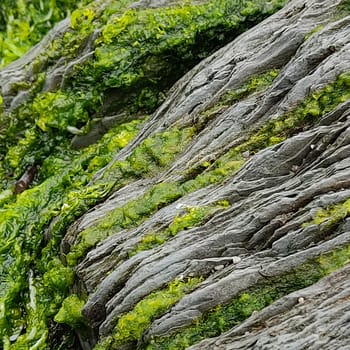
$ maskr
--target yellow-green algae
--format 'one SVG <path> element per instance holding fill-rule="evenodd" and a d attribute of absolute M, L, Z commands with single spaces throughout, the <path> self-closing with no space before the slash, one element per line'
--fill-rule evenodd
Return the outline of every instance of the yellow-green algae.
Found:
<path fill-rule="evenodd" d="M 86 322 L 82 314 L 82 311 L 85 301 L 80 299 L 76 294 L 72 294 L 65 299 L 62 303 L 62 305 L 60 309 L 54 318 L 54 321 L 58 323 L 63 323 L 69 325 L 74 328 L 83 328 Z"/>
<path fill-rule="evenodd" d="M 88 0 L 79 1 L 73 0 L 33 0 L 29 1 L 23 0 L 2 0 L 0 4 L 0 67 L 5 65 L 20 57 L 25 53 L 45 35 L 57 22 L 65 18 L 72 10 L 89 2 Z"/>
<path fill-rule="evenodd" d="M 342 0 L 337 7 L 336 12 L 334 16 L 334 19 L 337 20 L 348 16 L 350 12 L 350 1 L 348 0 Z"/>
<path fill-rule="evenodd" d="M 201 113 L 199 120 L 199 123 L 205 123 L 219 113 L 221 113 L 226 109 L 231 106 L 235 103 L 251 95 L 256 92 L 260 92 L 265 89 L 268 88 L 277 77 L 279 73 L 280 69 L 274 69 L 258 75 L 255 75 L 248 79 L 242 86 L 237 89 L 231 89 L 226 92 L 220 97 L 219 101 L 209 108 Z"/>
<path fill-rule="evenodd" d="M 333 225 L 337 224 L 343 220 L 350 215 L 350 199 L 347 199 L 346 201 L 332 205 L 324 209 L 320 209 L 316 214 L 313 220 L 305 223 L 301 226 L 306 227 L 312 225 L 318 225 L 325 224 L 326 228 L 332 227 Z"/>
<path fill-rule="evenodd" d="M 165 242 L 176 235 L 178 232 L 202 225 L 211 216 L 218 211 L 229 207 L 230 205 L 228 201 L 224 200 L 219 202 L 215 205 L 211 205 L 200 207 L 199 206 L 193 207 L 187 207 L 183 215 L 176 215 L 170 225 L 165 229 L 159 232 L 148 233 L 142 237 L 141 241 L 135 246 L 135 248 L 128 253 L 129 257 L 133 256 L 142 251 L 148 250 L 163 244 Z"/>
<path fill-rule="evenodd" d="M 95 159 L 91 168 L 89 164 L 94 148 L 86 154 L 69 149 L 70 127 L 83 130 L 88 123 L 85 112 L 90 116 L 99 109 L 103 99 L 104 85 L 93 91 L 88 87 L 99 80 L 115 78 L 109 71 L 89 71 L 89 63 L 87 68 L 82 66 L 78 73 L 82 80 L 74 86 L 75 79 L 66 82 L 64 89 L 58 92 L 57 98 L 49 94 L 33 94 L 32 101 L 18 109 L 13 115 L 10 125 L 6 124 L 9 119 L 2 116 L 2 124 L 10 127 L 1 130 L 1 151 L 0 162 L 3 163 L 7 151 L 12 150 L 6 160 L 5 165 L 1 164 L 0 174 L 3 181 L 1 188 L 11 188 L 12 170 L 16 173 L 14 178 L 18 177 L 27 165 L 37 162 L 43 164 L 38 178 L 31 189 L 17 196 L 13 196 L 8 189 L 2 193 L 0 225 L 2 246 L 0 257 L 1 261 L 0 332 L 5 349 L 23 349 L 31 346 L 35 348 L 47 348 L 48 323 L 58 311 L 73 279 L 72 270 L 64 266 L 57 258 L 57 248 L 62 232 L 69 222 L 105 196 L 121 181 L 118 186 L 122 186 L 124 176 L 122 164 L 111 170 L 99 184 L 83 189 L 95 171 L 107 163 L 118 149 L 108 155 L 101 152 Z M 300 123 L 294 124 L 285 117 L 289 124 L 286 129 L 273 127 L 272 135 L 248 141 L 245 146 L 254 152 L 264 147 L 280 141 L 295 132 L 295 127 L 308 127 L 326 112 L 347 98 L 343 88 L 348 86 L 343 81 L 330 92 L 329 107 L 312 113 L 315 118 L 308 124 L 310 117 L 307 112 Z M 245 148 L 241 147 L 221 159 L 221 163 L 203 164 L 205 172 L 194 182 L 187 182 L 186 193 L 209 184 L 219 182 L 236 170 L 244 161 L 239 153 Z M 161 93 L 154 92 L 153 85 L 144 87 L 142 82 L 139 87 L 139 94 L 124 102 L 126 106 L 133 106 L 134 110 L 153 108 L 160 102 L 154 102 L 154 96 L 161 101 Z M 241 10 L 241 24 L 237 27 L 240 31 L 278 8 L 283 2 L 270 2 L 270 12 L 259 13 L 253 2 L 246 2 L 247 8 Z M 57 106 L 62 111 L 63 119 L 55 121 L 50 114 L 46 119 L 44 114 L 46 99 L 60 100 L 60 95 L 62 103 Z M 141 81 L 152 81 L 152 75 L 136 77 L 134 68 L 128 76 L 116 76 L 124 85 L 126 95 L 130 93 L 130 81 L 137 84 Z M 98 16 L 92 19 L 92 14 L 81 12 L 82 19 L 80 22 L 78 12 L 72 23 L 71 43 L 79 28 L 94 28 L 83 23 L 85 17 L 94 24 Z M 46 249 L 42 234 L 53 217 L 59 214 L 64 214 L 58 226 L 53 228 L 53 236 Z M 65 117 L 66 106 L 65 96 L 69 102 L 72 97 L 76 102 L 69 108 L 82 108 L 71 121 L 69 112 Z M 56 41 L 50 53 L 52 63 L 61 49 Z M 92 72 L 96 80 L 84 80 L 83 76 L 84 68 L 86 73 Z M 106 24 L 109 20 L 109 16 L 114 10 L 110 8 L 104 12 Z M 113 171 L 120 171 L 122 177 L 113 182 Z M 195 52 L 197 61 L 208 52 Z M 24 82 L 13 88 L 20 89 L 31 83 Z M 176 48 L 178 55 L 183 55 L 185 48 Z M 140 172 L 135 172 L 135 176 L 144 176 L 142 165 Z M 215 38 L 218 32 L 214 30 L 207 34 Z M 37 135 L 37 145 L 32 142 L 33 134 Z M 79 44 L 73 49 L 73 55 L 79 48 Z M 230 38 L 231 32 L 229 36 L 220 38 L 224 41 Z M 103 41 L 95 45 L 104 46 Z M 41 81 L 36 89 L 40 91 Z M 199 39 L 207 42 L 207 37 Z M 129 165 L 126 174 L 130 175 Z M 10 342 L 10 337 L 17 340 Z M 198 46 L 198 40 L 193 45 Z M 162 166 L 161 162 L 156 166 Z M 137 74 L 141 71 L 136 69 Z"/>
<path fill-rule="evenodd" d="M 304 41 L 308 40 L 316 34 L 323 30 L 326 26 L 328 24 L 332 22 L 334 22 L 344 18 L 348 16 L 350 12 L 350 1 L 348 0 L 342 0 L 336 7 L 334 13 L 328 21 L 316 26 L 307 34 L 305 36 Z"/>
<path fill-rule="evenodd" d="M 61 155 L 57 154 L 46 160 L 41 168 L 41 174 L 43 181 L 22 193 L 16 196 L 9 196 L 2 204 L 0 211 L 0 237 L 2 243 L 0 249 L 0 336 L 3 342 L 4 349 L 25 349 L 36 345 L 39 349 L 48 347 L 47 341 L 49 322 L 58 311 L 74 279 L 74 272 L 69 268 L 64 266 L 58 256 L 58 246 L 60 238 L 58 233 L 54 233 L 46 247 L 44 231 L 48 224 L 64 207 L 65 202 L 71 193 L 80 189 L 87 185 L 93 174 L 112 159 L 118 151 L 136 135 L 142 123 L 141 121 L 134 121 L 128 124 L 116 127 L 102 138 L 100 142 L 82 151 L 72 151 Z M 95 202 L 100 200 L 104 193 L 97 192 L 93 194 Z"/>
<path fill-rule="evenodd" d="M 137 303 L 135 307 L 130 311 L 120 316 L 118 320 L 112 336 L 106 338 L 93 348 L 96 350 L 109 350 L 118 349 L 121 345 L 131 343 L 136 343 L 141 337 L 144 331 L 148 328 L 152 321 L 163 314 L 186 294 L 194 289 L 202 280 L 202 278 L 195 278 L 187 278 L 185 281 L 175 280 L 171 282 L 162 290 L 153 292 Z"/>
<path fill-rule="evenodd" d="M 252 287 L 233 298 L 230 302 L 224 305 L 219 305 L 206 313 L 201 317 L 193 321 L 193 324 L 181 330 L 178 330 L 169 337 L 157 338 L 152 339 L 149 344 L 144 344 L 139 348 L 150 350 L 182 350 L 187 348 L 203 339 L 217 336 L 237 325 L 246 319 L 255 311 L 259 311 L 278 299 L 297 290 L 307 287 L 315 283 L 332 272 L 347 265 L 350 261 L 350 246 L 348 245 L 321 255 L 304 263 L 300 266 L 292 269 L 284 274 L 271 277 L 266 277 L 266 281 Z"/>

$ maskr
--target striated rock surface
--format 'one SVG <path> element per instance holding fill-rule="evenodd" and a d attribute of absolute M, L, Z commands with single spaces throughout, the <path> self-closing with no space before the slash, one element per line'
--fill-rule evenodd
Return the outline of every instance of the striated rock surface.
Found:
<path fill-rule="evenodd" d="M 350 291 L 349 286 L 350 230 L 350 15 L 348 2 L 337 0 L 290 0 L 277 13 L 282 1 L 252 2 L 238 12 L 242 28 L 207 25 L 192 44 L 193 58 L 185 57 L 184 50 L 162 51 L 160 46 L 148 56 L 141 57 L 151 65 L 137 79 L 130 75 L 130 85 L 100 87 L 101 105 L 87 105 L 90 121 L 79 119 L 76 125 L 60 125 L 38 118 L 33 125 L 44 133 L 57 132 L 69 141 L 69 152 L 54 174 L 41 153 L 35 149 L 21 166 L 38 164 L 39 174 L 18 199 L 16 203 L 36 189 L 55 182 L 62 171 L 62 198 L 55 187 L 48 187 L 55 199 L 45 199 L 50 210 L 38 209 L 36 223 L 42 230 L 35 256 L 45 265 L 59 258 L 65 273 L 75 272 L 68 289 L 59 291 L 66 299 L 56 303 L 47 332 L 53 338 L 45 346 L 53 349 L 62 337 L 62 327 L 69 327 L 78 334 L 79 342 L 65 346 L 70 349 L 79 346 L 83 349 L 347 349 L 349 342 Z M 73 68 L 86 61 L 95 79 L 102 69 L 101 79 L 119 79 L 117 62 L 105 71 L 94 61 L 99 54 L 98 38 L 104 26 L 89 33 L 73 60 L 69 55 L 48 68 L 41 91 L 71 93 L 90 86 Z M 14 94 L 12 82 L 33 74 L 32 68 L 36 57 L 54 37 L 68 31 L 69 20 L 63 22 L 25 57 L 0 71 L 5 127 L 23 101 L 30 104 L 30 90 Z M 156 74 L 165 74 L 167 84 L 157 80 L 163 97 L 157 100 L 160 106 L 144 120 L 145 107 L 130 112 L 129 87 L 135 88 L 139 102 L 146 83 L 153 84 Z M 23 272 L 25 281 L 20 287 L 33 292 L 22 300 L 36 304 L 33 289 L 46 284 L 52 271 L 36 264 Z M 138 129 L 112 130 L 112 135 L 130 132 L 127 142 L 108 144 L 114 150 L 99 160 L 100 148 L 91 148 L 91 144 L 104 145 L 102 135 L 115 125 L 139 122 Z M 129 5 L 129 13 L 146 13 L 180 6 L 172 1 L 140 1 Z M 21 343 L 27 319 L 10 326 L 2 333 L 6 349 Z M 21 177 L 6 168 L 12 145 L 7 145 L 0 161 L 4 159 L 4 193 Z M 215 45 L 200 52 L 193 49 L 202 34 L 210 43 L 212 30 L 222 37 L 220 50 Z M 184 75 L 171 87 L 181 53 L 186 66 L 179 68 Z M 62 150 L 58 140 L 44 157 L 57 156 Z M 168 61 L 175 65 L 166 72 L 156 66 Z M 200 13 L 202 7 L 213 3 L 204 1 L 191 4 Z M 96 2 L 94 8 L 102 13 L 109 5 Z M 7 215 L 12 203 L 6 199 L 2 212 Z M 71 162 L 77 169 L 75 173 L 63 171 Z M 193 17 L 193 22 L 208 20 L 205 10 L 202 17 Z M 30 233 L 35 229 L 24 226 L 18 232 Z M 83 120 L 88 127 L 81 133 Z"/>

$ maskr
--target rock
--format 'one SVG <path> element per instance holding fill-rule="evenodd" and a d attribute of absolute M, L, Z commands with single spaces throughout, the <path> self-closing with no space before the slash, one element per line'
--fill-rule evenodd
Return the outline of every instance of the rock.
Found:
<path fill-rule="evenodd" d="M 51 256 L 47 247 L 60 252 L 60 257 L 76 274 L 76 280 L 69 292 L 86 299 L 85 306 L 78 313 L 85 321 L 75 327 L 82 350 L 92 348 L 98 343 L 97 349 L 282 349 L 345 349 L 349 342 L 347 319 L 349 304 L 348 266 L 350 241 L 350 105 L 348 92 L 350 87 L 350 17 L 340 9 L 341 0 L 291 0 L 279 11 L 238 36 L 191 68 L 165 93 L 165 100 L 143 123 L 139 132 L 106 161 L 86 153 L 110 128 L 129 121 L 142 119 L 142 112 L 128 114 L 123 98 L 134 93 L 131 89 L 109 89 L 99 110 L 92 112 L 90 133 L 80 136 L 81 126 L 68 126 L 68 142 L 81 151 L 68 149 L 70 158 L 78 151 L 87 159 L 76 164 L 76 174 L 65 173 L 66 188 L 75 180 L 84 184 L 65 194 L 51 206 L 51 198 L 60 195 L 55 189 L 47 194 L 38 215 L 44 218 L 27 225 L 10 222 L 6 225 L 18 233 L 11 242 L 26 234 L 30 239 L 38 226 L 45 240 L 38 239 L 31 252 L 36 257 Z M 25 57 L 0 71 L 0 81 L 5 109 L 3 125 L 10 125 L 11 112 L 26 101 L 30 94 L 14 94 L 10 85 L 31 75 L 36 57 L 47 48 L 48 42 L 68 31 L 69 24 L 65 20 Z M 64 58 L 48 68 L 43 90 L 49 92 L 70 85 L 76 65 L 95 59 L 94 42 L 100 32 L 94 30 L 74 58 Z M 174 1 L 135 1 L 128 8 L 167 8 Z M 46 184 L 40 171 L 32 190 L 24 191 L 18 202 Z M 33 281 L 47 282 L 50 269 Z M 35 299 L 34 286 L 30 292 L 24 289 L 21 293 Z M 266 17 L 272 2 L 267 2 L 262 16 Z M 102 1 L 96 3 L 96 11 L 104 11 Z M 174 138 L 187 129 L 190 136 Z M 57 264 L 58 257 L 54 256 L 50 264 Z M 86 178 L 77 176 L 82 168 Z M 170 59 L 171 52 L 160 58 Z M 248 16 L 243 9 L 238 16 Z M 11 332 L 10 341 L 17 340 Z"/>
<path fill-rule="evenodd" d="M 346 155 L 334 158 L 323 168 L 324 161 L 337 152 L 348 129 L 347 111 L 342 113 L 337 120 L 300 132 L 279 145 L 263 150 L 252 157 L 240 171 L 223 184 L 208 191 L 205 198 L 201 197 L 201 192 L 190 194 L 191 202 L 199 205 L 209 198 L 213 201 L 220 198 L 235 198 L 233 207 L 223 214 L 217 214 L 204 226 L 178 235 L 166 244 L 116 265 L 103 258 L 113 272 L 102 283 L 91 274 L 103 262 L 89 263 L 97 258 L 92 251 L 78 268 L 78 275 L 92 289 L 97 288 L 84 308 L 85 314 L 94 321 L 96 300 L 101 299 L 106 306 L 106 320 L 98 327 L 103 337 L 111 333 L 119 317 L 130 310 L 150 292 L 161 288 L 179 274 L 192 276 L 210 273 L 202 265 L 193 263 L 199 258 L 209 264 L 209 258 L 225 256 L 225 246 L 233 242 L 249 249 L 245 255 L 232 260 L 239 267 L 220 265 L 215 266 L 213 271 L 226 272 L 220 278 L 208 277 L 203 285 L 180 300 L 166 315 L 154 321 L 143 337 L 146 343 L 151 339 L 160 339 L 189 326 L 195 318 L 221 304 L 225 304 L 241 292 L 261 282 L 264 277 L 283 273 L 311 258 L 317 244 L 321 250 L 328 240 L 316 230 L 308 233 L 309 227 L 302 227 L 302 223 L 307 221 L 305 214 L 315 206 L 314 202 L 326 196 L 334 189 L 338 195 L 349 186 L 347 179 L 349 162 Z M 128 156 L 143 139 L 156 132 L 161 132 L 183 119 L 199 114 L 209 106 L 208 91 L 217 98 L 228 89 L 237 87 L 250 76 L 262 72 L 265 67 L 283 67 L 276 81 L 264 92 L 237 103 L 217 116 L 199 136 L 166 174 L 160 177 L 162 181 L 171 181 L 179 179 L 175 169 L 186 167 L 196 167 L 207 153 L 218 154 L 223 144 L 234 144 L 244 130 L 277 118 L 291 110 L 309 94 L 330 82 L 342 69 L 347 70 L 349 64 L 344 55 L 347 49 L 346 19 L 330 24 L 305 42 L 304 36 L 327 18 L 330 4 L 324 0 L 317 8 L 310 3 L 294 1 L 277 14 L 240 37 L 205 61 L 177 83 L 164 105 L 159 109 L 141 134 L 119 154 L 115 161 Z M 152 216 L 147 222 L 147 230 L 151 231 L 161 217 L 181 206 L 175 202 Z M 124 233 L 125 241 L 118 234 L 114 237 L 118 241 L 112 254 L 117 257 L 129 243 L 130 236 Z M 108 250 L 113 241 L 113 236 L 98 247 L 99 251 Z M 335 41 L 339 40 L 339 50 L 330 54 L 329 48 Z M 324 251 L 332 250 L 341 243 L 334 239 Z M 146 226 L 132 231 L 131 236 L 141 235 Z M 335 166 L 336 161 L 339 169 L 329 176 L 329 170 Z M 232 65 L 232 56 L 243 57 Z M 91 211 L 87 216 L 94 217 L 98 212 Z M 213 342 L 209 349 L 219 349 Z M 260 259 L 260 250 L 266 256 Z M 253 43 L 247 48 L 246 42 Z"/>
<path fill-rule="evenodd" d="M 347 345 L 348 335 L 345 316 L 349 308 L 349 291 L 348 280 L 349 266 L 325 278 L 318 283 L 310 287 L 291 294 L 281 299 L 260 312 L 253 315 L 239 326 L 217 338 L 204 341 L 188 349 L 226 349 L 278 349 L 289 346 L 296 350 L 305 347 L 312 349 L 328 349 L 341 348 L 346 349 Z M 293 298 L 299 300 L 305 298 L 298 295 L 307 296 L 307 302 L 300 303 L 292 308 Z M 313 329 L 312 334 L 308 330 Z"/>

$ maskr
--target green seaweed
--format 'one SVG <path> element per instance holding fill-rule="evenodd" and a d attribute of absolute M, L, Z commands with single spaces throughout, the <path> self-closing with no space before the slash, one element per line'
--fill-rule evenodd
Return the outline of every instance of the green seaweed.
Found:
<path fill-rule="evenodd" d="M 74 269 L 63 265 L 59 258 L 59 245 L 69 223 L 114 191 L 132 180 L 152 175 L 170 165 L 178 155 L 182 153 L 201 126 L 182 129 L 173 129 L 151 136 L 135 149 L 130 157 L 107 166 L 118 153 L 138 132 L 145 120 L 138 120 L 115 127 L 97 143 L 82 150 L 73 150 L 69 144 L 74 135 L 87 132 L 94 119 L 110 112 L 129 110 L 128 119 L 139 118 L 145 111 L 153 111 L 161 102 L 167 90 L 177 78 L 211 52 L 282 6 L 285 1 L 210 1 L 199 6 L 189 3 L 168 8 L 122 11 L 130 1 L 109 2 L 101 12 L 93 5 L 73 12 L 71 19 L 71 30 L 53 42 L 43 57 L 39 57 L 33 80 L 14 83 L 12 94 L 30 89 L 30 98 L 9 115 L 6 103 L 0 96 L 0 162 L 0 277 L 0 334 L 4 349 L 52 348 L 48 337 L 53 319 L 79 328 L 82 321 L 78 308 L 69 315 L 69 300 L 64 302 L 74 281 Z M 115 215 L 109 215 L 89 231 L 83 232 L 81 240 L 68 255 L 72 268 L 85 252 L 100 240 L 125 228 L 136 226 L 160 208 L 197 189 L 222 182 L 239 169 L 246 160 L 242 155 L 247 150 L 251 154 L 282 141 L 301 129 L 311 127 L 326 113 L 348 99 L 349 75 L 343 74 L 332 84 L 313 94 L 293 111 L 247 135 L 245 141 L 226 152 L 216 160 L 205 162 L 184 181 L 158 184 L 144 195 L 116 210 Z M 98 27 L 102 33 L 95 43 L 96 55 L 76 68 L 57 92 L 42 92 L 45 76 L 44 70 L 55 62 L 58 57 L 69 59 L 76 56 L 87 38 Z M 275 77 L 273 71 L 253 78 L 237 90 L 229 92 L 220 102 L 224 108 L 269 85 Z M 38 174 L 28 189 L 19 195 L 12 194 L 15 181 L 33 164 L 41 164 Z M 169 233 L 173 234 L 202 222 L 202 213 L 195 211 L 194 215 L 176 218 Z M 6 0 L 0 6 L 0 53 L 1 49 L 1 36 L 5 27 L 3 5 L 10 4 Z M 112 99 L 117 102 L 109 110 L 103 110 L 106 102 Z M 98 171 L 107 165 L 106 171 L 92 183 L 91 181 Z M 247 309 L 254 302 L 245 296 Z M 115 338 L 109 337 L 104 342 L 113 342 Z M 50 19 L 45 28 L 54 24 Z M 5 56 L 7 62 L 15 56 Z M 157 317 L 157 311 L 149 317 Z M 207 111 L 211 118 L 213 111 Z"/>
<path fill-rule="evenodd" d="M 137 133 L 143 121 L 134 121 L 125 125 L 116 127 L 103 137 L 100 142 L 81 151 L 75 151 L 68 154 L 61 154 L 62 158 L 58 158 L 59 154 L 53 155 L 44 162 L 39 174 L 41 182 L 15 197 L 10 190 L 2 192 L 3 199 L 0 211 L 0 228 L 2 244 L 0 250 L 0 272 L 1 276 L 0 309 L 0 336 L 5 344 L 10 344 L 10 337 L 16 337 L 15 344 L 11 345 L 11 349 L 21 349 L 33 346 L 43 347 L 47 345 L 48 329 L 48 320 L 53 318 L 58 311 L 74 280 L 74 272 L 69 268 L 64 266 L 58 258 L 60 237 L 53 232 L 46 247 L 45 238 L 43 234 L 44 230 L 55 216 L 64 209 L 64 204 L 70 194 L 87 185 L 91 178 L 100 167 L 106 165 L 122 147 L 126 145 Z M 101 200 L 102 193 L 97 193 L 94 201 Z M 22 335 L 22 329 L 27 330 Z"/>
<path fill-rule="evenodd" d="M 128 256 L 130 257 L 142 251 L 148 250 L 158 246 L 175 236 L 178 232 L 202 225 L 206 220 L 216 212 L 223 209 L 228 207 L 229 203 L 226 201 L 219 201 L 216 205 L 212 205 L 201 207 L 187 207 L 183 215 L 176 215 L 171 224 L 165 229 L 159 232 L 148 233 L 142 237 L 141 241 L 136 245 L 134 249 L 128 252 Z"/>
<path fill-rule="evenodd" d="M 149 350 L 181 350 L 187 348 L 203 339 L 217 336 L 239 324 L 251 315 L 254 311 L 258 311 L 266 307 L 276 300 L 295 291 L 309 286 L 315 283 L 332 272 L 347 265 L 350 261 L 350 246 L 344 246 L 319 256 L 304 263 L 303 264 L 284 273 L 273 277 L 266 277 L 266 280 L 248 289 L 234 297 L 229 303 L 218 306 L 208 311 L 201 317 L 193 321 L 193 324 L 181 330 L 178 330 L 169 337 L 154 338 L 147 344 L 143 344 L 143 348 Z"/>
<path fill-rule="evenodd" d="M 80 299 L 76 294 L 72 294 L 65 299 L 62 303 L 62 305 L 60 309 L 54 318 L 54 321 L 58 323 L 63 323 L 68 325 L 74 328 L 80 328 L 80 329 L 84 326 L 86 322 L 82 314 L 82 310 L 85 303 L 85 301 Z"/>
<path fill-rule="evenodd" d="M 335 12 L 334 19 L 336 20 L 341 19 L 349 15 L 350 11 L 350 1 L 348 0 L 341 0 L 336 9 L 336 14 Z"/>
<path fill-rule="evenodd" d="M 253 76 L 246 82 L 240 87 L 236 89 L 230 89 L 223 94 L 220 98 L 219 101 L 209 108 L 201 113 L 199 117 L 199 125 L 207 123 L 211 119 L 235 103 L 257 92 L 260 92 L 269 87 L 272 83 L 277 77 L 279 73 L 279 69 L 274 69 L 258 75 Z"/>
<path fill-rule="evenodd" d="M 311 225 L 318 225 L 318 226 L 322 225 L 324 229 L 328 229 L 332 227 L 342 221 L 350 215 L 350 199 L 345 201 L 328 207 L 324 209 L 320 209 L 316 214 L 313 220 L 310 221 L 303 224 L 302 227 L 307 227 Z"/>
<path fill-rule="evenodd" d="M 44 1 L 36 0 L 27 1 L 21 0 L 3 0 L 0 5 L 0 67 L 5 65 L 20 57 L 24 54 L 34 45 L 59 21 L 65 18 L 71 11 L 78 7 L 90 2 L 86 0 L 81 1 L 53 0 Z"/>
<path fill-rule="evenodd" d="M 152 321 L 164 313 L 187 293 L 193 290 L 202 280 L 201 278 L 189 278 L 184 281 L 176 280 L 169 283 L 165 289 L 153 292 L 138 302 L 132 310 L 122 315 L 118 319 L 117 324 L 113 332 L 112 337 L 101 341 L 101 344 L 97 345 L 94 349 L 102 349 L 106 350 L 111 349 L 118 349 L 122 344 L 129 343 L 136 343 L 141 337 L 144 331 L 148 328 Z"/>
<path fill-rule="evenodd" d="M 226 105 L 231 106 L 235 102 L 240 100 L 258 91 L 260 91 L 270 86 L 271 86 L 272 82 L 277 78 L 280 71 L 277 69 L 273 69 L 262 74 L 251 77 L 248 81 L 244 84 L 240 88 L 232 90 L 228 90 L 225 94 L 223 94 L 219 101 L 218 105 Z"/>
<path fill-rule="evenodd" d="M 325 26 L 325 24 L 321 24 L 323 25 L 319 25 L 315 27 L 307 34 L 306 34 L 304 39 L 305 41 L 309 39 L 314 35 L 321 31 L 322 31 Z"/>
<path fill-rule="evenodd" d="M 18 178 L 27 166 L 41 163 L 46 156 L 57 151 L 63 140 L 67 142 L 77 133 L 85 133 L 90 129 L 93 119 L 112 113 L 124 111 L 131 119 L 138 113 L 148 113 L 154 111 L 164 99 L 164 94 L 177 79 L 202 59 L 243 31 L 282 7 L 285 1 L 277 0 L 268 2 L 260 0 L 252 1 L 241 0 L 219 1 L 211 0 L 203 4 L 186 3 L 158 9 L 132 9 L 122 12 L 129 1 L 124 1 L 117 4 L 108 3 L 100 9 L 92 4 L 87 8 L 75 10 L 71 18 L 71 29 L 61 38 L 55 40 L 45 52 L 46 56 L 38 59 L 47 62 L 37 65 L 42 67 L 38 74 L 48 66 L 47 59 L 55 62 L 57 58 L 70 57 L 78 54 L 80 47 L 96 28 L 102 32 L 95 42 L 94 57 L 79 65 L 75 65 L 71 73 L 65 76 L 65 82 L 58 91 L 44 92 L 34 92 L 32 87 L 39 75 L 28 82 L 18 82 L 12 89 L 27 88 L 33 92 L 30 98 L 4 119 L 4 127 L 0 129 L 0 166 L 9 179 Z M 28 134 L 29 130 L 36 137 L 36 144 Z M 12 161 L 12 156 L 17 156 L 17 161 Z M 5 159 L 3 163 L 1 153 Z"/>

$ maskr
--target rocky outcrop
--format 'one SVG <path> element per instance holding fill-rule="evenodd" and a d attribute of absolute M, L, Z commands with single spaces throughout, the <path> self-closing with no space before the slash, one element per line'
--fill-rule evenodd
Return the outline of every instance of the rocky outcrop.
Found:
<path fill-rule="evenodd" d="M 135 136 L 87 175 L 82 189 L 74 187 L 52 210 L 43 225 L 47 247 L 60 250 L 59 255 L 67 268 L 77 275 L 68 293 L 83 299 L 74 318 L 67 310 L 73 299 L 68 297 L 54 318 L 56 323 L 66 323 L 78 332 L 82 349 L 276 349 L 287 348 L 300 349 L 344 349 L 348 347 L 347 315 L 349 307 L 348 264 L 350 253 L 349 215 L 350 211 L 350 73 L 350 33 L 347 1 L 291 0 L 280 10 L 242 34 L 200 62 L 172 86 L 159 108 L 144 121 Z M 105 89 L 106 99 L 88 133 L 71 138 L 71 145 L 80 147 L 97 141 L 113 124 L 141 118 L 139 111 L 122 119 L 112 100 L 121 96 Z M 95 49 L 89 40 L 72 64 L 80 62 Z M 257 21 L 260 12 L 251 3 L 250 14 L 244 8 L 239 14 Z M 130 8 L 166 6 L 170 3 L 140 1 Z M 17 97 L 10 97 L 3 88 L 5 107 L 12 111 Z M 0 73 L 0 79 L 13 79 L 13 67 L 21 63 L 16 63 Z M 52 78 L 64 67 L 57 64 L 49 73 L 44 86 L 48 87 Z M 96 158 L 87 158 L 78 163 L 87 173 Z M 45 41 L 22 61 L 33 57 Z M 39 175 L 33 189 L 45 179 Z M 91 38 L 95 39 L 102 29 L 96 30 Z M 44 248 L 39 255 L 49 254 Z M 267 7 L 278 2 L 268 2 Z"/>
<path fill-rule="evenodd" d="M 323 279 L 319 283 L 286 296 L 253 316 L 233 330 L 224 334 L 219 339 L 205 340 L 189 349 L 262 349 L 282 347 L 317 349 L 321 348 L 326 349 L 342 348 L 346 349 L 349 337 L 347 327 L 347 315 L 349 311 L 348 299 L 349 291 L 347 286 L 348 280 L 349 268 L 346 267 Z"/>

